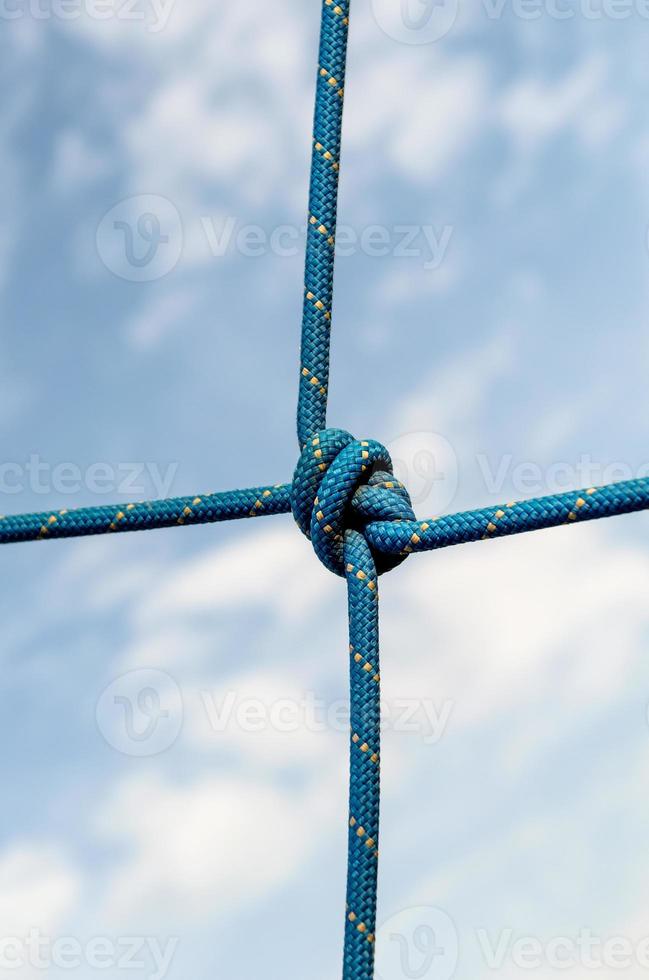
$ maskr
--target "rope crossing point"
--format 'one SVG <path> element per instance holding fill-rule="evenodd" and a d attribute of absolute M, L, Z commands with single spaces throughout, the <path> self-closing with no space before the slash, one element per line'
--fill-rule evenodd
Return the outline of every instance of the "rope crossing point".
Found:
<path fill-rule="evenodd" d="M 0 544 L 208 523 L 292 512 L 300 529 L 311 541 L 318 558 L 331 571 L 346 578 L 348 593 L 351 713 L 348 865 L 343 980 L 373 980 L 379 829 L 380 699 L 378 604 L 378 576 L 396 566 L 413 553 L 649 509 L 649 478 L 636 480 L 426 520 L 416 520 L 407 489 L 393 476 L 390 456 L 380 442 L 357 440 L 346 431 L 326 427 L 326 418 L 340 150 L 350 0 L 323 0 L 310 190 L 298 412 L 299 458 L 292 483 L 155 501 L 0 517 Z"/>

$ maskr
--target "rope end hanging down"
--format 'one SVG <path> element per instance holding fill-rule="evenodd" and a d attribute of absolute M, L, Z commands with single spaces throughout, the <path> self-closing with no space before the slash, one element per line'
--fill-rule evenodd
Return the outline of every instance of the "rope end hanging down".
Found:
<path fill-rule="evenodd" d="M 344 537 L 343 555 L 348 589 L 348 605 L 350 648 L 350 761 L 348 843 L 348 863 L 343 978 L 372 978 L 373 972 L 376 925 L 376 896 L 379 849 L 380 749 L 381 704 L 380 700 L 379 635 L 377 573 L 371 551 L 362 534 L 353 530 L 346 530 Z"/>
<path fill-rule="evenodd" d="M 292 513 L 302 532 L 311 540 L 317 557 L 330 571 L 346 578 L 348 590 L 350 661 L 350 762 L 348 863 L 343 980 L 371 980 L 373 973 L 377 892 L 380 785 L 380 689 L 378 599 L 378 575 L 405 561 L 406 554 L 388 555 L 372 549 L 365 537 L 365 528 L 372 519 L 387 521 L 415 520 L 408 490 L 394 477 L 391 456 L 379 442 L 356 439 L 344 430 L 328 428 L 309 436 L 296 467 L 291 494 Z"/>

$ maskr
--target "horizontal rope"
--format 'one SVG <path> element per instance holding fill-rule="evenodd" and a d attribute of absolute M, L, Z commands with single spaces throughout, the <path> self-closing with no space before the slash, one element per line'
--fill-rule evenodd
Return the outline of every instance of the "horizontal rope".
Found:
<path fill-rule="evenodd" d="M 486 540 L 558 526 L 573 524 L 640 511 L 649 508 L 649 477 L 600 487 L 548 496 L 421 521 L 373 522 L 366 525 L 365 534 L 368 543 L 374 548 L 389 554 L 406 554 L 429 551 L 464 543 Z"/>
<path fill-rule="evenodd" d="M 532 499 L 417 521 L 376 521 L 365 524 L 364 534 L 371 546 L 387 554 L 404 555 L 565 525 L 641 511 L 649 508 L 649 477 L 601 487 Z M 270 486 L 128 504 L 117 504 L 69 510 L 56 510 L 0 517 L 0 544 L 27 541 L 148 530 L 166 527 L 206 524 L 251 517 L 288 513 L 291 509 L 291 484 Z"/>
<path fill-rule="evenodd" d="M 57 510 L 0 517 L 0 544 L 156 529 L 176 526 L 197 525 L 290 512 L 290 485 L 278 485 L 136 503 L 106 505 L 68 510 Z"/>

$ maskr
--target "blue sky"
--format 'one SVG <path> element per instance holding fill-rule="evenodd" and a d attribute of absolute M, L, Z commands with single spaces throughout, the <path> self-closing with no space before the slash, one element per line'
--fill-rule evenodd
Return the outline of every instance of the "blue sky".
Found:
<path fill-rule="evenodd" d="M 285 481 L 293 472 L 303 253 L 319 3 L 121 3 L 38 5 L 2 4 L 0 134 L 1 510 L 7 513 Z M 27 979 L 41 974 L 24 960 L 29 930 L 49 939 L 51 976 L 122 977 L 128 937 L 142 939 L 135 977 L 328 980 L 340 974 L 345 868 L 347 643 L 344 586 L 320 566 L 288 516 L 269 521 L 2 549 L 4 807 L 0 821 L 0 938 L 11 938 Z M 639 0 L 555 4 L 448 0 L 432 9 L 356 1 L 352 11 L 340 207 L 344 237 L 337 267 L 329 416 L 331 423 L 388 444 L 421 516 L 649 473 L 646 414 L 648 224 L 647 12 Z M 378 962 L 380 980 L 535 977 L 612 975 L 643 976 L 642 941 L 647 936 L 648 558 L 646 520 L 641 516 L 413 558 L 382 581 L 382 650 L 385 710 Z M 590 966 L 577 939 L 586 929 L 598 941 Z M 71 940 L 67 968 L 50 951 Z M 558 940 L 571 963 L 557 968 Z M 104 939 L 102 970 L 92 939 Z M 432 935 L 445 954 L 428 957 Z M 611 940 L 625 947 L 614 963 Z"/>

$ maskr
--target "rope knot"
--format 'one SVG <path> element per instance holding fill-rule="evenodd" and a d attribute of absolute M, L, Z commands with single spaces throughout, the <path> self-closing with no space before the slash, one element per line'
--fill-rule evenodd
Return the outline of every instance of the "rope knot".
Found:
<path fill-rule="evenodd" d="M 360 441 L 344 430 L 327 428 L 310 437 L 302 452 L 295 471 L 291 495 L 292 512 L 299 527 L 310 540 L 319 559 L 332 572 L 344 577 L 343 545 L 345 532 L 352 529 L 361 533 L 370 521 L 395 521 L 415 519 L 408 491 L 393 475 L 392 459 L 385 447 L 373 440 Z M 370 548 L 379 574 L 392 569 L 406 559 L 407 555 L 387 555 Z"/>

